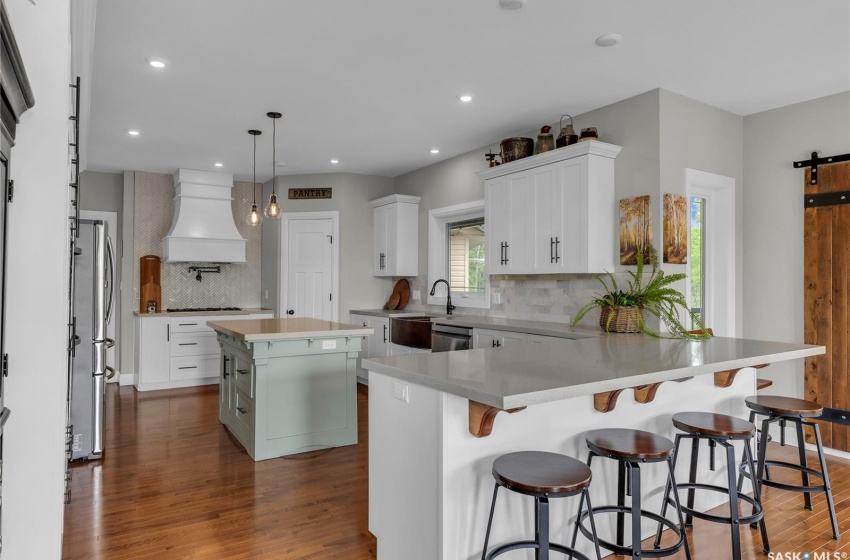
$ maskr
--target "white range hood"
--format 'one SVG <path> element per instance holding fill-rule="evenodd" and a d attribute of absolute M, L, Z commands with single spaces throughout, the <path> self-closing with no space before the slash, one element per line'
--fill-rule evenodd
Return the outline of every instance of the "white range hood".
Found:
<path fill-rule="evenodd" d="M 165 262 L 220 262 L 233 263 L 246 262 L 246 239 L 242 238 L 235 225 L 231 203 L 232 199 L 233 176 L 229 174 L 181 169 L 174 174 L 175 192 L 175 208 L 172 226 L 168 234 L 163 240 L 163 258 Z"/>

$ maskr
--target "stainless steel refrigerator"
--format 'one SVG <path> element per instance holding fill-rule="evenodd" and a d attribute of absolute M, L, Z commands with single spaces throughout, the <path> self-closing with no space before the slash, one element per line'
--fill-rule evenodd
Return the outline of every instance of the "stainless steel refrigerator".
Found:
<path fill-rule="evenodd" d="M 101 458 L 104 450 L 104 400 L 105 382 L 115 374 L 115 370 L 106 363 L 106 350 L 114 345 L 115 341 L 106 337 L 107 325 L 111 320 L 115 297 L 115 259 L 106 223 L 99 220 L 79 220 L 79 236 L 75 238 L 73 282 L 71 288 L 73 296 L 73 313 L 72 326 L 75 337 L 70 380 L 70 412 L 71 460 Z"/>

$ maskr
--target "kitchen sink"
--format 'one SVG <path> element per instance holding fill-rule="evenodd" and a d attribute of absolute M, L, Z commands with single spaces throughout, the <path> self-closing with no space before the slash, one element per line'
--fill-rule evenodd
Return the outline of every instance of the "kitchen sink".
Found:
<path fill-rule="evenodd" d="M 390 323 L 390 341 L 395 344 L 411 347 L 426 349 L 431 349 L 431 331 L 432 329 L 431 316 L 413 316 L 411 317 L 392 317 Z"/>

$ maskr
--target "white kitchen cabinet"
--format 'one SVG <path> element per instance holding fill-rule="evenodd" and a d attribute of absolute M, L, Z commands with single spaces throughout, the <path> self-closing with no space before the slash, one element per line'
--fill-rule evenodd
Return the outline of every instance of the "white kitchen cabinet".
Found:
<path fill-rule="evenodd" d="M 585 142 L 489 169 L 477 175 L 485 179 L 485 209 L 487 264 L 488 274 L 593 273 L 613 270 L 616 263 L 617 205 L 614 180 L 614 161 L 621 147 L 601 142 Z"/>
<path fill-rule="evenodd" d="M 527 333 L 507 331 L 474 328 L 473 331 L 473 349 L 484 348 L 492 348 L 505 346 L 515 344 L 525 344 L 527 341 Z"/>
<path fill-rule="evenodd" d="M 389 343 L 389 356 L 409 355 L 423 353 L 431 353 L 431 349 L 426 349 L 420 348 L 410 347 L 392 343 Z"/>
<path fill-rule="evenodd" d="M 391 195 L 383 198 L 370 201 L 373 213 L 373 276 L 418 276 L 418 218 L 420 197 L 401 195 Z"/>
<path fill-rule="evenodd" d="M 368 315 L 350 314 L 350 324 L 366 326 L 373 329 L 374 333 L 367 336 L 363 343 L 363 346 L 357 360 L 357 374 L 359 378 L 367 379 L 369 373 L 360 365 L 363 358 L 384 357 L 391 355 L 389 352 L 389 338 L 390 334 L 389 325 L 390 319 L 386 317 L 372 316 Z"/>
<path fill-rule="evenodd" d="M 213 330 L 206 325 L 207 321 L 219 321 L 249 319 L 272 318 L 271 312 L 262 314 L 185 316 L 153 315 L 137 315 L 135 319 L 136 332 L 134 384 L 139 391 L 184 387 L 218 383 L 221 371 L 220 347 Z"/>

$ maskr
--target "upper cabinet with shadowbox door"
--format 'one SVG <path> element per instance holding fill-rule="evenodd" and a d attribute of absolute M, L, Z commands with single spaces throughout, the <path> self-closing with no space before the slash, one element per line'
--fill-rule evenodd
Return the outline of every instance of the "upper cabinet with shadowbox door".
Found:
<path fill-rule="evenodd" d="M 598 141 L 588 141 L 491 168 L 478 174 L 485 182 L 486 261 L 489 274 L 598 273 L 614 269 L 616 253 L 617 210 L 614 177 L 614 162 L 622 147 Z"/>
<path fill-rule="evenodd" d="M 15 143 L 17 125 L 21 116 L 26 110 L 34 105 L 34 98 L 10 24 L 5 4 L 0 1 L 0 67 L 0 88 L 2 92 L 0 103 L 0 127 L 3 131 L 0 135 L 0 172 L 2 183 L 2 201 L 0 201 L 0 364 L 2 368 L 0 375 L 0 483 L 2 483 L 3 435 L 4 424 L 9 417 L 9 409 L 3 406 L 4 390 L 4 379 L 8 374 L 7 366 L 8 362 L 5 345 L 5 329 L 7 261 L 6 255 L 7 239 L 7 205 L 12 200 L 13 191 L 9 176 L 11 150 Z M 0 536 L 0 550 L 2 550 L 2 536 Z"/>

